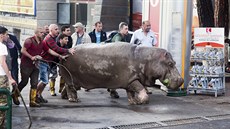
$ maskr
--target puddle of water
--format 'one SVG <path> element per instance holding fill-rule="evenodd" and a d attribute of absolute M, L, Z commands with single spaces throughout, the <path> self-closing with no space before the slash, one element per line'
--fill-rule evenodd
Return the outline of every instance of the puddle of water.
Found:
<path fill-rule="evenodd" d="M 49 117 L 48 116 L 44 117 L 36 116 L 32 116 L 32 120 L 35 121 L 42 121 L 54 123 L 69 123 L 67 122 L 72 123 L 96 123 L 94 124 L 99 123 L 101 123 L 96 121 L 91 121 L 77 120 L 65 118 L 61 118 Z"/>

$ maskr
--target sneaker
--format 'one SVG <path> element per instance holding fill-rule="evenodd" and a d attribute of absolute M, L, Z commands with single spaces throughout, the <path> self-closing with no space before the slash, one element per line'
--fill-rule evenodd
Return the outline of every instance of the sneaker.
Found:
<path fill-rule="evenodd" d="M 37 96 L 36 101 L 38 103 L 48 103 L 48 100 L 44 99 L 41 95 L 39 96 Z"/>

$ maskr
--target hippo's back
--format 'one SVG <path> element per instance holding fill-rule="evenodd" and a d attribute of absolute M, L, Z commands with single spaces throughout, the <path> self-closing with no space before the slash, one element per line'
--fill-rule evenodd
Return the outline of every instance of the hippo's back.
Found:
<path fill-rule="evenodd" d="M 76 52 L 75 55 L 78 55 L 83 53 L 91 56 L 96 55 L 112 57 L 115 56 L 123 57 L 132 56 L 132 55 L 134 51 L 137 46 L 129 44 L 130 43 L 119 42 L 115 42 L 117 43 L 98 44 L 85 44 L 79 45 L 75 47 Z"/>
<path fill-rule="evenodd" d="M 66 62 L 63 63 L 70 71 L 73 77 L 74 83 L 88 89 L 97 88 L 126 88 L 130 82 L 138 76 L 140 76 L 139 73 L 143 74 L 143 65 L 145 65 L 146 61 L 150 61 L 158 59 L 155 57 L 150 56 L 156 50 L 152 48 L 137 47 L 136 45 L 132 45 L 128 43 L 111 43 L 103 45 L 93 44 L 86 44 L 80 45 L 75 47 L 76 53 L 68 58 Z M 156 58 L 157 59 L 152 59 L 152 58 Z M 66 78 L 69 79 L 71 78 Z"/>
<path fill-rule="evenodd" d="M 125 88 L 128 84 L 128 83 L 130 76 L 130 71 L 128 68 L 129 64 L 133 64 L 132 60 L 133 56 L 133 52 L 137 46 L 126 43 L 111 43 L 109 44 L 102 45 L 94 44 L 85 44 L 74 47 L 76 51 L 75 54 L 69 57 L 66 62 L 63 62 L 63 64 L 71 73 L 73 77 L 74 84 L 80 85 L 80 86 L 88 89 L 99 88 Z M 65 73 L 63 74 L 67 74 L 69 73 Z"/>

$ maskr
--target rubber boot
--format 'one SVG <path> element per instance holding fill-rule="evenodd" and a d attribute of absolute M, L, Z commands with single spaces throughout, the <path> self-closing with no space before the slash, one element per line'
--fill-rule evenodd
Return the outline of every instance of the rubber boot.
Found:
<path fill-rule="evenodd" d="M 65 85 L 65 82 L 62 76 L 60 79 L 59 92 L 60 93 L 61 93 Z"/>
<path fill-rule="evenodd" d="M 12 96 L 13 102 L 15 105 L 20 105 L 20 102 L 18 98 L 20 93 L 19 94 L 17 89 L 16 91 L 14 88 L 14 90 L 11 96 Z"/>
<path fill-rule="evenodd" d="M 40 104 L 36 103 L 36 99 L 37 89 L 31 89 L 30 92 L 30 104 L 29 102 L 30 107 L 40 107 Z"/>
<path fill-rule="evenodd" d="M 53 79 L 51 79 L 50 84 L 50 92 L 51 96 L 56 96 L 55 89 L 55 80 Z"/>

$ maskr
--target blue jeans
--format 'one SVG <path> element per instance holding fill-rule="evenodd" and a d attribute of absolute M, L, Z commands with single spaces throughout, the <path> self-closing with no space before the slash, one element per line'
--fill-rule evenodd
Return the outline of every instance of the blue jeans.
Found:
<path fill-rule="evenodd" d="M 50 67 L 48 63 L 43 62 L 39 61 L 38 65 L 39 69 L 39 81 L 40 81 L 45 84 L 48 84 L 49 82 L 49 73 Z"/>

